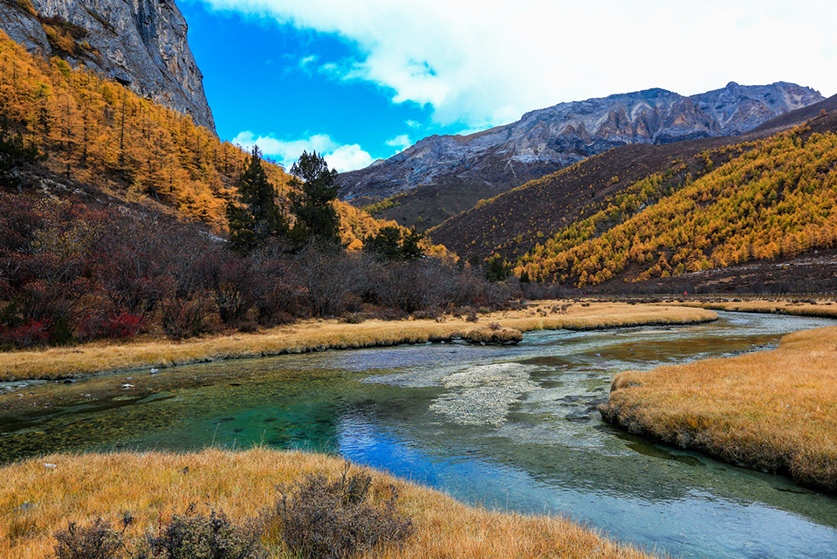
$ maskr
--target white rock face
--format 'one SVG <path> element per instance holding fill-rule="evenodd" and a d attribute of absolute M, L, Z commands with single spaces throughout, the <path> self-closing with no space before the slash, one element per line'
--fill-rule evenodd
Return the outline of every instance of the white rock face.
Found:
<path fill-rule="evenodd" d="M 32 5 L 42 17 L 56 17 L 83 28 L 87 33 L 83 40 L 92 48 L 83 55 L 64 55 L 74 66 L 83 65 L 98 72 L 105 77 L 123 83 L 136 93 L 192 117 L 196 123 L 214 131 L 214 121 L 203 90 L 202 77 L 187 43 L 187 23 L 173 0 L 32 0 Z M 22 44 L 31 52 L 47 57 L 57 54 L 50 45 L 41 23 L 27 11 L 9 2 L 0 2 L 0 27 L 15 41 Z"/>

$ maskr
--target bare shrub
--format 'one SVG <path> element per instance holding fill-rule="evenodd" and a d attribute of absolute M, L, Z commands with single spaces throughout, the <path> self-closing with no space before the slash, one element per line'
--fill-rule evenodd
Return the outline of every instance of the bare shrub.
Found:
<path fill-rule="evenodd" d="M 111 559 L 116 557 L 120 550 L 124 550 L 124 546 L 121 533 L 113 529 L 110 524 L 98 518 L 90 526 L 80 527 L 75 522 L 70 522 L 67 529 L 55 533 L 54 537 L 57 541 L 54 550 L 56 559 Z"/>
<path fill-rule="evenodd" d="M 369 493 L 372 483 L 371 477 L 363 473 L 348 475 L 348 466 L 339 481 L 329 481 L 324 475 L 311 475 L 289 488 L 280 488 L 282 496 L 276 507 L 276 518 L 281 536 L 288 549 L 297 556 L 306 559 L 343 559 L 371 550 L 380 545 L 401 542 L 414 532 L 411 519 L 396 511 L 397 491 L 391 486 L 389 499 L 379 506 L 368 503 Z"/>
<path fill-rule="evenodd" d="M 208 302 L 200 297 L 190 300 L 178 298 L 171 298 L 165 300 L 161 306 L 162 327 L 166 335 L 174 339 L 181 339 L 198 335 L 209 330 L 208 317 L 212 310 Z"/>
<path fill-rule="evenodd" d="M 169 521 L 161 524 L 157 533 L 148 535 L 146 548 L 138 555 L 138 559 L 266 559 L 267 555 L 260 542 L 263 531 L 263 524 L 255 519 L 249 519 L 240 525 L 235 524 L 222 512 L 211 511 L 209 516 L 195 512 L 197 507 L 193 504 L 181 515 L 174 514 Z"/>

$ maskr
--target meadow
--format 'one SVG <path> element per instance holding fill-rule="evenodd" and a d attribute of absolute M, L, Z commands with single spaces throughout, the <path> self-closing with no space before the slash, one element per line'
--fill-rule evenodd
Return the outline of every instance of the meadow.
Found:
<path fill-rule="evenodd" d="M 258 448 L 243 452 L 229 452 L 213 449 L 187 454 L 151 453 L 52 455 L 0 467 L 0 556 L 9 559 L 33 559 L 51 556 L 55 545 L 54 532 L 66 529 L 70 521 L 85 526 L 98 517 L 115 525 L 128 513 L 134 519 L 123 535 L 130 549 L 139 544 L 145 532 L 176 513 L 182 513 L 194 502 L 205 512 L 210 506 L 238 521 L 268 513 L 280 497 L 276 485 L 292 483 L 308 474 L 323 474 L 332 479 L 339 478 L 346 464 L 343 459 L 317 454 L 276 451 Z M 617 559 L 648 559 L 652 556 L 633 548 L 608 541 L 601 534 L 559 517 L 527 516 L 466 506 L 443 494 L 379 473 L 353 467 L 354 471 L 369 471 L 373 481 L 370 492 L 374 501 L 388 500 L 393 485 L 398 492 L 398 511 L 410 517 L 415 532 L 400 545 L 388 545 L 362 556 L 383 559 L 530 559 L 552 557 L 566 559 L 606 558 Z M 275 529 L 268 529 L 261 539 L 271 558 L 291 558 Z"/>
<path fill-rule="evenodd" d="M 681 365 L 659 367 L 647 372 L 623 372 L 613 380 L 609 402 L 600 408 L 606 420 L 619 424 L 632 432 L 679 447 L 697 450 L 732 463 L 760 470 L 791 475 L 798 483 L 837 493 L 837 330 L 836 326 L 787 334 L 776 349 L 745 354 L 729 358 L 703 360 Z"/>

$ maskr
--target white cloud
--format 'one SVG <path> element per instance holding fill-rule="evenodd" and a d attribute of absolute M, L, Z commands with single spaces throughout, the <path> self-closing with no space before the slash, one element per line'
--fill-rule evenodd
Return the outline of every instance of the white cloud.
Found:
<path fill-rule="evenodd" d="M 782 0 L 705 0 L 701 2 L 673 2 L 666 0 L 595 0 L 588 2 L 564 0 L 423 0 L 419 2 L 396 2 L 389 0 L 240 0 L 202 0 L 215 7 L 268 17 L 304 29 L 333 34 L 356 44 L 362 57 L 352 65 L 338 65 L 343 78 L 368 80 L 391 91 L 393 101 L 430 105 L 436 124 L 461 124 L 472 129 L 516 120 L 523 112 L 567 101 L 655 87 L 690 94 L 723 87 L 729 80 L 756 85 L 784 80 L 819 88 L 824 95 L 837 94 L 837 54 L 833 46 L 833 24 L 837 19 L 837 3 L 832 0 L 806 0 L 801 6 Z"/>
<path fill-rule="evenodd" d="M 403 134 L 386 141 L 386 144 L 397 149 L 397 153 L 398 152 L 402 151 L 412 145 L 412 141 L 410 139 L 406 134 Z"/>
<path fill-rule="evenodd" d="M 338 172 L 342 172 L 364 168 L 370 165 L 374 160 L 369 153 L 365 151 L 357 144 L 344 145 L 324 155 L 330 166 L 338 170 Z"/>
<path fill-rule="evenodd" d="M 357 144 L 349 145 L 340 145 L 324 134 L 313 135 L 307 138 L 295 140 L 280 140 L 272 136 L 257 136 L 249 131 L 242 131 L 231 142 L 249 150 L 256 144 L 266 157 L 275 158 L 288 170 L 304 151 L 310 152 L 315 151 L 323 155 L 330 167 L 342 172 L 359 169 L 367 166 L 373 162 L 373 158 Z"/>

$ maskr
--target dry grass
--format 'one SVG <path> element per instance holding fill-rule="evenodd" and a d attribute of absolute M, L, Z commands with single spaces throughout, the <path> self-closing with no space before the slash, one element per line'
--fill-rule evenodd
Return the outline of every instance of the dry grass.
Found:
<path fill-rule="evenodd" d="M 336 479 L 342 471 L 343 460 L 320 455 L 256 449 L 238 453 L 211 450 L 191 454 L 138 453 L 74 455 L 53 455 L 0 468 L 0 557 L 7 559 L 36 559 L 50 556 L 54 545 L 52 534 L 72 521 L 88 524 L 97 515 L 115 524 L 129 511 L 135 520 L 125 533 L 130 543 L 155 525 L 159 516 L 183 511 L 191 502 L 208 503 L 237 520 L 256 515 L 277 501 L 276 485 L 296 480 L 308 473 L 323 473 Z M 638 559 L 650 557 L 639 551 L 607 541 L 599 535 L 562 518 L 531 517 L 468 507 L 440 493 L 373 472 L 372 498 L 388 499 L 390 483 L 399 489 L 401 511 L 412 517 L 416 531 L 401 548 L 384 549 L 374 556 L 383 559 L 466 559 L 605 558 Z M 287 557 L 274 533 L 269 531 L 263 540 L 273 557 Z M 55 468 L 44 467 L 44 463 L 56 464 Z"/>
<path fill-rule="evenodd" d="M 684 303 L 685 305 L 714 310 L 740 312 L 769 313 L 808 316 L 830 318 L 837 318 L 837 304 L 833 304 L 831 301 L 813 302 L 756 300 L 752 301 L 695 302 Z"/>
<path fill-rule="evenodd" d="M 625 372 L 614 378 L 609 402 L 602 409 L 606 418 L 639 433 L 683 447 L 697 449 L 727 461 L 758 469 L 791 474 L 798 482 L 837 493 L 837 326 L 788 334 L 776 350 L 744 354 L 732 358 L 707 360 L 676 366 L 663 366 L 648 372 Z"/>
<path fill-rule="evenodd" d="M 455 317 L 440 323 L 433 320 L 388 321 L 371 320 L 358 324 L 347 324 L 332 320 L 320 321 L 310 320 L 257 333 L 216 336 L 175 342 L 167 340 L 147 340 L 125 343 L 95 343 L 74 347 L 0 353 L 0 381 L 31 379 L 51 379 L 103 372 L 155 367 L 160 368 L 178 365 L 224 359 L 254 357 L 324 350 L 370 347 L 455 339 L 475 327 L 463 317 Z M 718 316 L 705 309 L 652 305 L 631 305 L 619 303 L 592 303 L 588 306 L 572 304 L 565 314 L 557 314 L 557 302 L 547 301 L 520 311 L 500 312 L 480 315 L 480 323 L 496 322 L 504 327 L 521 331 L 565 328 L 588 329 L 649 324 L 676 324 L 714 320 Z"/>
<path fill-rule="evenodd" d="M 480 328 L 464 332 L 461 337 L 469 342 L 477 344 L 490 345 L 516 344 L 522 341 L 522 333 L 518 330 L 509 328 L 505 328 L 498 325 L 496 327 Z"/>

